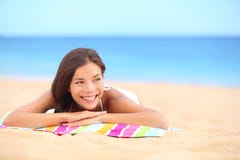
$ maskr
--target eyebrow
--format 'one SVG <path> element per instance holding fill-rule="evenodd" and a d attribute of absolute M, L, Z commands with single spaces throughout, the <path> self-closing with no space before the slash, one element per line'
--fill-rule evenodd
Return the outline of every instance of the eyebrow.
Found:
<path fill-rule="evenodd" d="M 84 80 L 84 78 L 74 78 L 76 79 L 72 79 L 75 80 Z M 102 74 L 97 74 L 92 77 L 93 78 L 94 78 L 100 75 L 104 75 Z"/>

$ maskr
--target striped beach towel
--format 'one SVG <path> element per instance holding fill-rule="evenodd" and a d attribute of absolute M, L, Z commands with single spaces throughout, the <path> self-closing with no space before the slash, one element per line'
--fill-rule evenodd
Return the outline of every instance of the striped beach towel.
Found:
<path fill-rule="evenodd" d="M 68 126 L 64 125 L 48 127 L 41 128 L 35 129 L 26 128 L 12 127 L 0 126 L 0 129 L 9 128 L 20 129 L 25 130 L 40 131 L 49 132 L 53 133 L 57 135 L 63 135 L 67 134 L 74 135 L 78 134 L 82 132 L 91 132 L 108 136 L 115 137 L 127 138 L 150 137 L 157 137 L 162 136 L 168 131 L 163 129 L 158 128 L 154 128 L 146 126 L 137 125 L 133 125 L 117 123 L 118 124 L 94 124 L 82 126 Z"/>

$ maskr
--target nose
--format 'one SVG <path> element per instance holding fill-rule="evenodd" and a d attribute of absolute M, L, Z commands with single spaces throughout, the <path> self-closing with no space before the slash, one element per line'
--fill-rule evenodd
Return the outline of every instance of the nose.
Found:
<path fill-rule="evenodd" d="M 94 92 L 95 90 L 95 85 L 91 82 L 90 82 L 86 84 L 85 91 L 88 92 Z"/>

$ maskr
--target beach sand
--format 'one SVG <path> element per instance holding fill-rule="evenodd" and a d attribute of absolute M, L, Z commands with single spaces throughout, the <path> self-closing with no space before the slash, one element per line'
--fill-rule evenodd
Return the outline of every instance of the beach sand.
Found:
<path fill-rule="evenodd" d="M 136 83 L 112 82 L 109 84 L 127 89 L 137 94 L 145 105 L 160 111 L 167 117 L 171 126 L 177 128 L 181 128 L 181 131 L 169 132 L 162 137 L 146 138 L 114 138 L 92 133 L 83 133 L 73 136 L 68 135 L 58 136 L 50 133 L 25 131 L 13 129 L 0 129 L 0 159 L 37 160 L 56 159 L 60 160 L 71 159 L 112 159 L 116 160 L 135 159 L 147 159 L 154 160 L 167 159 L 216 160 L 227 160 L 240 159 L 240 88 L 209 87 L 197 85 L 184 85 L 151 83 Z M 7 112 L 16 108 L 34 99 L 50 87 L 51 82 L 47 81 L 13 80 L 11 79 L 0 79 L 0 116 Z"/>

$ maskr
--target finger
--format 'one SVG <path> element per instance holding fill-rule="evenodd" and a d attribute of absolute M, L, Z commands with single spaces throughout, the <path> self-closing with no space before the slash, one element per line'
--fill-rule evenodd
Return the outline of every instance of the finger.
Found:
<path fill-rule="evenodd" d="M 81 115 L 81 119 L 85 119 L 99 116 L 100 115 L 107 113 L 105 112 L 92 112 L 86 111 L 88 112 L 83 112 Z"/>
<path fill-rule="evenodd" d="M 85 119 L 83 120 L 77 121 L 75 122 L 67 123 L 64 125 L 73 126 L 80 126 L 87 125 L 91 124 L 91 119 Z"/>
<path fill-rule="evenodd" d="M 106 111 L 102 111 L 101 110 L 100 115 L 106 114 L 108 112 Z"/>
<path fill-rule="evenodd" d="M 67 122 L 63 124 L 69 123 L 72 123 L 85 120 L 100 116 L 104 114 L 106 114 L 106 112 L 98 112 L 86 111 L 82 111 L 80 112 L 70 113 L 69 116 L 69 118 Z"/>
<path fill-rule="evenodd" d="M 63 125 L 72 127 L 73 126 L 81 126 L 81 125 L 80 121 L 76 121 L 78 122 L 65 123 L 61 124 Z"/>

